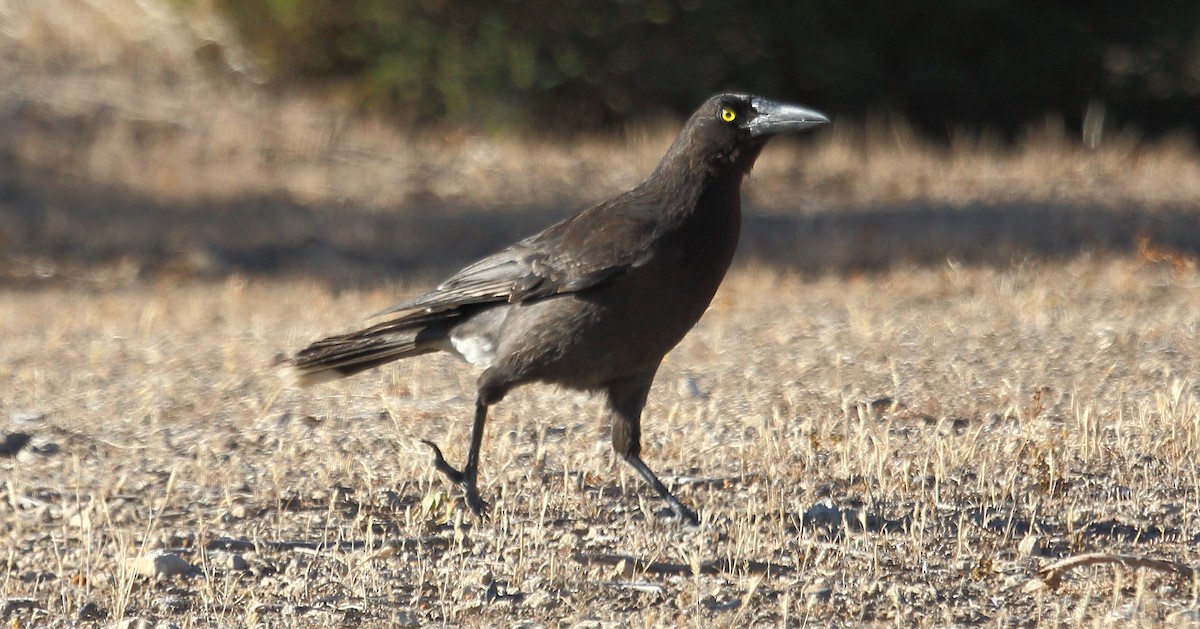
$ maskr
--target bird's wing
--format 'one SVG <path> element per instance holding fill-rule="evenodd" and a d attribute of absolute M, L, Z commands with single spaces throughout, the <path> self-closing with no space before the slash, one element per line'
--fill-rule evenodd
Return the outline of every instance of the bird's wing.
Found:
<path fill-rule="evenodd" d="M 515 303 L 586 290 L 613 280 L 646 261 L 652 253 L 650 246 L 658 224 L 649 211 L 628 202 L 617 203 L 620 197 L 611 202 L 596 206 L 549 227 L 538 234 L 464 268 L 430 292 L 375 316 L 403 313 L 402 318 L 443 312 L 474 304 L 495 303 Z"/>

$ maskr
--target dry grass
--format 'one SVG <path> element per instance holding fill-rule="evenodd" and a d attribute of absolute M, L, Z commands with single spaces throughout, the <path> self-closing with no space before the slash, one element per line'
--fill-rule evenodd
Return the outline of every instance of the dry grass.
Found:
<path fill-rule="evenodd" d="M 577 143 L 460 135 L 418 138 L 308 99 L 268 94 L 248 81 L 214 81 L 204 63 L 241 67 L 217 24 L 186 22 L 152 1 L 0 0 L 0 247 L 0 436 L 28 434 L 31 442 L 0 462 L 0 619 L 21 626 L 110 625 L 129 618 L 158 618 L 182 626 L 537 626 L 945 626 L 949 625 L 1150 626 L 1197 623 L 1200 516 L 1200 278 L 1196 269 L 1200 160 L 1189 145 L 1113 138 L 1089 152 L 1050 129 L 1008 149 L 966 139 L 946 150 L 921 144 L 893 126 L 859 132 L 839 129 L 806 145 L 772 146 L 752 180 L 744 256 L 697 329 L 667 358 L 650 398 L 644 437 L 647 459 L 705 519 L 696 531 L 660 520 L 661 503 L 610 453 L 601 405 L 584 395 L 535 387 L 520 390 L 495 409 L 485 441 L 481 488 L 497 509 L 491 522 L 473 522 L 431 466 L 419 439 L 434 439 L 457 461 L 466 441 L 474 374 L 464 365 L 434 356 L 309 391 L 289 388 L 271 366 L 277 357 L 420 289 L 430 276 L 635 181 L 650 169 L 670 135 L 657 130 Z M 197 567 L 193 574 L 158 580 L 137 575 L 131 560 L 155 549 L 169 549 Z M 1054 571 L 1055 587 L 1031 587 L 1042 569 L 1087 553 L 1105 553 Z"/>
<path fill-rule="evenodd" d="M 1003 270 L 925 269 L 862 279 L 803 280 L 753 266 L 736 271 L 699 327 L 666 361 L 648 406 L 645 445 L 650 459 L 704 515 L 700 530 L 682 530 L 653 516 L 663 505 L 610 454 L 600 405 L 584 396 L 542 388 L 523 389 L 496 408 L 484 446 L 483 489 L 497 504 L 493 521 L 473 523 L 431 467 L 418 438 L 436 439 L 459 458 L 467 435 L 473 374 L 459 363 L 432 357 L 308 392 L 285 387 L 269 366 L 275 355 L 390 303 L 403 287 L 338 294 L 311 283 L 230 279 L 221 284 L 164 284 L 100 292 L 48 289 L 0 301 L 1 379 L 8 425 L 60 450 L 4 460 L 6 498 L 0 511 L 9 543 L 3 596 L 38 601 L 29 624 L 70 624 L 89 601 L 115 618 L 154 615 L 187 625 L 303 624 L 509 624 L 525 619 L 552 624 L 597 619 L 627 625 L 1025 624 L 1153 625 L 1195 605 L 1196 584 L 1172 575 L 1099 567 L 1069 573 L 1057 590 L 1028 594 L 1021 590 L 1049 560 L 1096 550 L 1197 564 L 1200 538 L 1200 391 L 1191 377 L 1200 370 L 1200 278 L 1128 260 L 1084 260 Z M 152 548 L 173 548 L 200 569 L 195 576 L 152 582 L 122 570 L 124 563 Z M 247 559 L 247 571 L 229 568 L 230 551 Z"/>

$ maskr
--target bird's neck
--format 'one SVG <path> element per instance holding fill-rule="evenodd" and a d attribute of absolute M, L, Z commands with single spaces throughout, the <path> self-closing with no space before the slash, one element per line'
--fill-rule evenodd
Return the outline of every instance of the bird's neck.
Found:
<path fill-rule="evenodd" d="M 679 225 L 696 220 L 707 223 L 726 224 L 730 221 L 740 221 L 740 201 L 742 181 L 749 172 L 762 146 L 742 146 L 736 153 L 698 158 L 683 151 L 670 151 L 644 185 L 655 182 L 656 192 L 672 200 L 663 204 L 668 222 Z"/>

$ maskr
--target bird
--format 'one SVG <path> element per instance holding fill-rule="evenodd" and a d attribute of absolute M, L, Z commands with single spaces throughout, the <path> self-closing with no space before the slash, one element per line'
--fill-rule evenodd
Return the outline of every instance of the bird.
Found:
<path fill-rule="evenodd" d="M 482 370 L 477 380 L 473 422 L 465 464 L 455 469 L 432 440 L 421 441 L 432 450 L 433 466 L 463 491 L 465 504 L 478 519 L 486 518 L 490 505 L 480 496 L 477 484 L 480 454 L 488 411 L 516 387 L 536 382 L 603 394 L 611 421 L 611 444 L 616 454 L 633 468 L 667 504 L 677 520 L 698 526 L 699 515 L 669 491 L 641 457 L 641 417 L 653 380 L 665 355 L 683 339 L 709 306 L 735 255 L 741 223 L 741 185 L 769 138 L 827 124 L 830 119 L 815 110 L 750 94 L 722 93 L 709 98 L 691 115 L 650 176 L 632 189 L 583 210 L 466 267 L 430 291 L 376 315 L 379 322 L 359 330 L 318 340 L 298 352 L 290 362 L 300 385 L 308 386 L 355 374 L 393 361 L 439 351 L 452 353 Z"/>

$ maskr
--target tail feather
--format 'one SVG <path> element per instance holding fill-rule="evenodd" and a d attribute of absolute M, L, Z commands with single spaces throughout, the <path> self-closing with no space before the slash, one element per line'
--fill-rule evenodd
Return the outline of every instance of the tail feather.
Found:
<path fill-rule="evenodd" d="M 297 353 L 291 361 L 292 368 L 301 386 L 308 386 L 349 376 L 396 360 L 440 350 L 447 338 L 445 326 L 401 327 L 388 323 L 345 335 L 335 336 L 317 341 Z"/>

